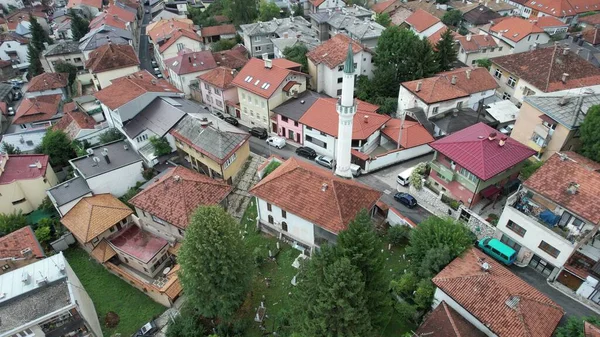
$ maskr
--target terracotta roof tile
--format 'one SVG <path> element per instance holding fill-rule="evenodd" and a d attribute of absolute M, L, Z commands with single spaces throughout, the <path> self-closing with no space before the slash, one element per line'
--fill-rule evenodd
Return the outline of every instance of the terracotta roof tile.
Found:
<path fill-rule="evenodd" d="M 27 89 L 27 92 L 33 92 L 49 90 L 64 88 L 68 85 L 68 73 L 43 73 L 39 75 L 32 78 Z"/>
<path fill-rule="evenodd" d="M 102 0 L 69 0 L 67 6 L 65 7 L 69 8 L 76 7 L 80 5 L 86 5 L 94 8 L 101 9 L 102 7 Z"/>
<path fill-rule="evenodd" d="M 197 33 L 190 29 L 180 29 L 174 31 L 171 36 L 167 38 L 166 42 L 159 44 L 159 52 L 161 53 L 163 52 L 176 42 L 182 37 L 186 37 L 193 40 L 198 42 L 202 42 L 202 39 Z"/>
<path fill-rule="evenodd" d="M 29 39 L 23 37 L 19 35 L 14 32 L 7 32 L 0 34 L 0 44 L 6 42 L 14 41 L 20 43 L 21 45 L 29 43 Z"/>
<path fill-rule="evenodd" d="M 473 68 L 465 67 L 463 68 L 458 68 L 454 70 L 437 74 L 436 76 L 444 76 L 451 82 L 452 76 L 456 76 L 456 85 L 461 89 L 470 95 L 484 91 L 493 90 L 497 88 L 498 84 L 486 68 L 479 67 Z"/>
<path fill-rule="evenodd" d="M 448 27 L 444 25 L 444 26 L 434 33 L 428 37 L 427 38 L 430 43 L 434 48 L 434 50 L 437 44 L 442 38 L 442 34 L 444 34 L 448 29 Z M 453 31 L 451 31 L 452 36 L 456 39 L 457 37 L 461 36 L 461 35 Z"/>
<path fill-rule="evenodd" d="M 418 328 L 415 333 L 418 336 L 441 337 L 484 337 L 486 335 L 469 322 L 451 307 L 447 305 L 445 301 L 442 301 L 426 318 L 422 324 Z"/>
<path fill-rule="evenodd" d="M 469 94 L 456 85 L 452 85 L 446 76 L 436 76 L 402 83 L 400 84 L 418 97 L 424 102 L 428 104 L 446 101 L 469 96 Z M 419 91 L 417 91 L 420 82 L 421 87 Z"/>
<path fill-rule="evenodd" d="M 301 117 L 299 122 L 307 126 L 311 127 L 335 137 L 338 135 L 338 130 L 339 116 L 336 109 L 336 105 L 337 99 L 333 98 L 318 98 L 312 105 Z M 361 140 L 366 139 L 383 126 L 391 118 L 387 115 L 379 114 L 375 111 L 380 107 L 358 100 L 357 112 L 354 116 L 353 123 L 352 139 Z"/>
<path fill-rule="evenodd" d="M 277 66 L 274 63 L 271 68 L 266 68 L 264 61 L 257 58 L 251 58 L 248 62 L 240 71 L 233 80 L 233 84 L 248 91 L 265 98 L 270 98 L 281 84 L 285 82 L 289 75 L 295 74 L 301 76 L 308 76 L 305 74 L 301 73 Z M 299 68 L 301 66 L 296 63 Z"/>
<path fill-rule="evenodd" d="M 13 124 L 24 124 L 29 123 L 49 120 L 56 116 L 59 111 L 59 107 L 62 100 L 62 94 L 56 94 L 54 95 L 46 95 L 23 99 L 16 112 Z"/>
<path fill-rule="evenodd" d="M 248 61 L 247 54 L 244 47 L 244 51 L 236 49 L 229 50 L 217 52 L 213 53 L 213 56 L 218 65 L 224 67 L 235 69 L 239 69 L 243 67 Z"/>
<path fill-rule="evenodd" d="M 200 32 L 202 37 L 207 37 L 225 35 L 232 35 L 236 34 L 236 30 L 234 25 L 230 24 L 226 24 L 228 25 L 222 25 L 205 27 L 201 28 Z"/>
<path fill-rule="evenodd" d="M 593 27 L 588 29 L 584 29 L 582 33 L 582 38 L 587 42 L 594 46 L 597 46 L 600 42 L 600 27 Z"/>
<path fill-rule="evenodd" d="M 68 135 L 71 140 L 75 139 L 79 133 L 83 129 L 94 129 L 96 123 L 94 119 L 85 113 L 81 111 L 76 110 L 76 106 L 74 102 L 69 102 L 71 103 L 66 103 L 63 107 L 64 113 L 63 117 L 55 124 L 51 127 L 55 130 L 60 130 L 64 132 Z"/>
<path fill-rule="evenodd" d="M 213 69 L 208 72 L 198 76 L 197 78 L 200 80 L 208 83 L 223 90 L 233 87 L 232 82 L 234 78 L 234 70 L 230 68 L 222 67 L 217 68 Z"/>
<path fill-rule="evenodd" d="M 600 10 L 600 4 L 595 0 L 529 0 L 524 3 L 524 6 L 529 7 L 540 12 L 557 17 L 570 16 L 587 12 L 592 11 Z"/>
<path fill-rule="evenodd" d="M 578 22 L 587 24 L 592 25 L 600 25 L 600 13 L 596 13 L 596 14 L 580 17 L 578 18 Z"/>
<path fill-rule="evenodd" d="M 179 29 L 183 29 L 192 30 L 194 26 L 192 21 L 188 19 L 179 19 L 173 18 L 167 20 L 163 19 L 158 21 L 154 23 L 148 24 L 147 29 L 147 34 L 153 42 L 156 44 L 165 39 Z"/>
<path fill-rule="evenodd" d="M 522 280 L 496 261 L 477 249 L 471 248 L 455 259 L 431 280 L 435 285 L 499 337 L 550 337 L 557 326 L 564 313 L 561 307 L 536 289 Z M 481 269 L 481 258 L 492 268 L 486 272 Z"/>
<path fill-rule="evenodd" d="M 92 250 L 91 254 L 95 259 L 101 263 L 103 263 L 109 260 L 117 254 L 116 252 L 110 244 L 104 239 L 102 239 L 98 245 Z"/>
<path fill-rule="evenodd" d="M 409 120 L 405 120 L 402 129 L 402 137 L 400 140 L 400 144 L 402 148 L 410 148 L 433 142 L 434 139 L 424 126 L 417 122 Z M 400 135 L 400 126 L 402 121 L 394 118 L 387 121 L 382 131 L 386 136 L 396 143 L 398 142 L 398 138 Z"/>
<path fill-rule="evenodd" d="M 476 35 L 470 35 L 464 36 L 456 36 L 456 39 L 462 48 L 467 52 L 477 52 L 481 50 L 490 48 L 494 48 L 498 46 L 495 40 L 490 36 L 486 34 Z"/>
<path fill-rule="evenodd" d="M 391 6 L 395 3 L 399 1 L 397 0 L 389 0 L 385 1 L 379 2 L 373 5 L 370 9 L 374 12 L 378 14 L 380 14 L 382 13 Z"/>
<path fill-rule="evenodd" d="M 433 149 L 441 153 L 482 180 L 487 180 L 508 169 L 522 162 L 537 152 L 528 147 L 511 138 L 507 138 L 503 146 L 499 145 L 501 137 L 497 136 L 495 140 L 489 140 L 488 135 L 498 132 L 486 124 L 480 122 L 436 141 L 430 144 Z"/>
<path fill-rule="evenodd" d="M 320 6 L 320 5 L 326 1 L 327 0 L 309 0 L 312 5 L 316 7 Z"/>
<path fill-rule="evenodd" d="M 336 176 L 330 171 L 291 157 L 279 167 L 251 189 L 250 193 L 291 213 L 315 224 L 332 233 L 336 234 L 347 228 L 348 223 L 363 209 L 370 210 L 381 196 L 381 192 L 374 190 L 367 186 L 352 180 L 347 180 Z M 326 184 L 325 192 L 322 190 Z"/>
<path fill-rule="evenodd" d="M 181 75 L 200 72 L 201 71 L 205 71 L 216 68 L 217 64 L 212 53 L 209 51 L 197 51 L 193 52 L 183 48 L 175 57 L 164 60 L 165 65 L 175 73 Z"/>
<path fill-rule="evenodd" d="M 516 42 L 518 42 L 525 38 L 531 34 L 538 33 L 542 33 L 545 31 L 534 23 L 522 18 L 516 17 L 509 17 L 511 18 L 506 18 L 494 25 L 489 28 L 493 32 L 498 33 L 502 31 L 502 37 L 510 40 Z"/>
<path fill-rule="evenodd" d="M 30 226 L 27 226 L 10 233 L 4 236 L 0 237 L 0 259 L 10 259 L 12 258 L 17 259 L 24 258 L 22 251 L 25 249 L 29 248 L 33 256 L 37 258 L 43 258 L 45 255 L 37 239 L 33 230 Z"/>
<path fill-rule="evenodd" d="M 404 21 L 418 32 L 422 32 L 441 21 L 440 19 L 434 16 L 426 11 L 422 9 L 418 9 Z"/>
<path fill-rule="evenodd" d="M 212 179 L 206 176 L 181 166 L 169 169 L 169 171 L 152 184 L 132 198 L 129 202 L 133 205 L 173 225 L 183 229 L 187 228 L 191 214 L 200 206 L 218 205 L 227 197 L 233 188 L 225 182 Z"/>
<path fill-rule="evenodd" d="M 535 25 L 543 29 L 543 28 L 558 27 L 568 27 L 569 25 L 552 16 L 545 16 L 541 17 L 538 17 L 533 20 L 529 20 L 535 23 Z"/>
<path fill-rule="evenodd" d="M 352 49 L 354 54 L 355 54 L 363 50 L 363 47 L 358 43 L 352 40 L 351 38 L 344 34 L 337 34 L 306 54 L 307 58 L 317 65 L 322 63 L 331 69 L 343 63 L 347 56 L 348 44 L 352 42 Z"/>
<path fill-rule="evenodd" d="M 135 66 L 139 66 L 140 62 L 133 47 L 127 44 L 123 45 L 108 43 L 92 51 L 89 55 L 85 67 L 95 73 Z"/>
<path fill-rule="evenodd" d="M 2 154 L 2 160 L 5 161 L 3 173 L 0 174 L 0 185 L 9 184 L 16 181 L 33 179 L 45 176 L 47 170 L 49 159 L 48 155 L 30 154 L 8 155 Z M 39 169 L 37 165 L 39 162 Z"/>
<path fill-rule="evenodd" d="M 65 215 L 61 220 L 62 224 L 69 229 L 78 240 L 84 243 L 89 242 L 113 226 L 133 213 L 131 209 L 118 199 L 110 194 L 99 194 L 92 196 L 83 198 L 70 210 Z"/>
<path fill-rule="evenodd" d="M 596 326 L 595 326 L 590 323 L 586 321 L 584 324 L 584 336 L 587 337 L 600 337 L 600 328 Z"/>
<path fill-rule="evenodd" d="M 600 214 L 597 209 L 600 202 L 600 164 L 592 161 L 573 152 L 563 152 L 569 159 L 565 160 L 561 160 L 561 156 L 557 153 L 550 157 L 543 166 L 539 169 L 528 179 L 523 183 L 527 188 L 531 189 L 570 210 L 571 212 L 583 217 L 595 224 L 600 222 Z M 565 191 L 572 181 L 580 185 L 576 194 L 570 194 Z"/>
<path fill-rule="evenodd" d="M 600 70 L 592 64 L 582 58 L 572 51 L 565 51 L 560 47 L 556 46 L 552 48 L 542 48 L 526 52 L 503 56 L 491 59 L 492 62 L 514 75 L 530 83 L 538 89 L 544 92 L 550 92 L 600 84 Z M 565 73 L 569 74 L 566 82 L 562 83 L 562 75 Z"/>

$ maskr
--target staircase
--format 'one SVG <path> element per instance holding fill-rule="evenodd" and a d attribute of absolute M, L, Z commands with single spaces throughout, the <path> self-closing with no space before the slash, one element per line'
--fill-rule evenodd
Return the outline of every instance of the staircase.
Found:
<path fill-rule="evenodd" d="M 267 160 L 260 156 L 251 153 L 249 158 L 243 169 L 236 180 L 234 188 L 229 200 L 228 212 L 237 219 L 241 219 L 251 199 L 251 195 L 247 191 L 259 181 L 257 174 L 256 174 L 259 166 Z"/>

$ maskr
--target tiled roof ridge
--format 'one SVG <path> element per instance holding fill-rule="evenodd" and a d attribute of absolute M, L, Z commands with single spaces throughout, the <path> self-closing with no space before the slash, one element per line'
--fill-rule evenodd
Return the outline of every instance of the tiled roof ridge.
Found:
<path fill-rule="evenodd" d="M 544 89 L 546 93 L 550 84 L 550 80 L 554 66 L 554 62 L 556 54 L 556 53 L 558 50 L 558 45 L 555 45 L 553 50 L 551 59 L 550 64 L 550 69 L 549 69 L 545 87 Z"/>
<path fill-rule="evenodd" d="M 456 335 L 456 337 L 461 337 L 461 335 L 454 321 L 454 319 L 445 301 L 441 301 L 443 302 L 441 303 L 450 323 Z"/>
<path fill-rule="evenodd" d="M 344 219 L 340 205 L 340 200 L 338 196 L 336 185 L 339 184 L 341 184 L 341 182 L 334 180 L 332 182 L 332 187 L 334 195 L 336 206 L 336 210 L 341 220 L 342 221 L 342 225 L 346 225 L 343 223 L 344 221 Z"/>

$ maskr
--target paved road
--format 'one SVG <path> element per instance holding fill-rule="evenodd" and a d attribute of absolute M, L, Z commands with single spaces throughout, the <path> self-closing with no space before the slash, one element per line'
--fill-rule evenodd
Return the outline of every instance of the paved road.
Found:
<path fill-rule="evenodd" d="M 149 51 L 149 45 L 148 38 L 146 34 L 146 25 L 150 22 L 151 18 L 151 13 L 145 13 L 146 8 L 151 8 L 148 6 L 144 6 L 144 16 L 142 20 L 141 29 L 139 36 L 140 36 L 139 47 L 139 55 L 141 66 L 141 68 L 147 70 L 151 73 L 153 73 L 153 68 L 151 64 L 152 58 Z"/>

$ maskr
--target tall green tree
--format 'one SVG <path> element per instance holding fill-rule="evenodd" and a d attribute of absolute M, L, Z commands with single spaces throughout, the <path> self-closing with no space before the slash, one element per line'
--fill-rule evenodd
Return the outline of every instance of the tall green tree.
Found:
<path fill-rule="evenodd" d="M 383 13 L 381 14 L 377 14 L 375 18 L 375 21 L 384 27 L 389 27 L 391 24 L 391 19 L 388 13 Z"/>
<path fill-rule="evenodd" d="M 69 160 L 77 156 L 71 141 L 68 137 L 67 134 L 60 130 L 56 130 L 48 129 L 45 134 L 40 145 L 40 149 L 42 153 L 48 155 L 50 162 L 54 168 L 66 166 L 69 164 Z"/>
<path fill-rule="evenodd" d="M 304 14 L 304 8 L 302 4 L 298 4 L 293 7 L 293 16 L 298 16 L 298 17 L 302 16 L 303 18 Z"/>
<path fill-rule="evenodd" d="M 388 291 L 389 279 L 384 271 L 384 262 L 383 257 L 380 251 L 382 244 L 376 233 L 370 216 L 366 210 L 361 210 L 357 216 L 349 224 L 347 229 L 339 233 L 337 241 L 337 247 L 340 255 L 350 260 L 353 266 L 357 268 L 362 275 L 362 279 L 364 282 L 364 290 L 367 308 L 371 321 L 374 326 L 380 326 L 388 321 L 391 305 L 391 299 Z"/>
<path fill-rule="evenodd" d="M 89 22 L 83 17 L 76 12 L 71 8 L 68 13 L 68 14 L 71 19 L 71 29 L 73 36 L 73 41 L 78 41 L 86 35 L 89 31 Z"/>
<path fill-rule="evenodd" d="M 435 73 L 439 72 L 439 66 L 436 59 L 436 55 L 431 44 L 428 39 L 424 39 L 415 44 L 414 48 L 413 53 L 409 55 L 409 59 L 412 66 L 413 71 L 410 80 L 420 79 L 433 76 Z"/>
<path fill-rule="evenodd" d="M 487 58 L 482 58 L 484 59 L 480 59 L 476 60 L 476 65 L 479 67 L 483 67 L 488 69 L 489 70 L 491 66 L 492 62 Z"/>
<path fill-rule="evenodd" d="M 236 25 L 252 23 L 258 17 L 257 2 L 256 0 L 224 0 L 224 7 L 225 15 L 232 20 L 232 22 Z"/>
<path fill-rule="evenodd" d="M 230 319 L 242 303 L 248 289 L 251 275 L 250 270 L 249 252 L 240 234 L 238 224 L 228 213 L 218 206 L 199 207 L 192 215 L 178 258 L 181 268 L 180 278 L 189 303 L 201 316 L 226 320 Z"/>
<path fill-rule="evenodd" d="M 5 235 L 24 227 L 28 225 L 26 217 L 20 212 L 6 213 L 0 213 L 0 235 Z"/>
<path fill-rule="evenodd" d="M 439 71 L 447 71 L 451 69 L 451 66 L 457 59 L 458 50 L 454 39 L 453 32 L 448 28 L 441 36 L 441 40 L 437 42 L 435 56 L 436 54 L 436 60 L 439 67 Z"/>
<path fill-rule="evenodd" d="M 76 80 L 77 72 L 77 67 L 69 63 L 63 62 L 58 62 L 54 67 L 55 71 L 59 73 L 67 73 L 68 75 L 68 84 L 70 88 Z"/>
<path fill-rule="evenodd" d="M 235 39 L 222 39 L 212 44 L 211 50 L 214 52 L 229 50 L 233 48 L 237 43 Z"/>
<path fill-rule="evenodd" d="M 271 2 L 266 0 L 262 0 L 260 1 L 259 10 L 259 20 L 262 21 L 269 21 L 275 18 L 281 17 L 280 16 L 280 8 L 273 2 Z"/>
<path fill-rule="evenodd" d="M 298 311 L 293 320 L 294 331 L 302 336 L 320 337 L 339 336 L 353 337 L 372 336 L 373 330 L 370 320 L 370 316 L 367 308 L 363 277 L 358 269 L 351 262 L 348 258 L 338 256 L 332 247 L 325 246 L 313 256 L 306 266 L 302 268 L 297 289 L 298 302 L 294 309 Z"/>
<path fill-rule="evenodd" d="M 308 62 L 306 54 L 308 53 L 308 49 L 303 43 L 298 43 L 292 47 L 286 47 L 283 52 L 284 57 L 289 60 L 298 63 L 302 65 L 302 72 L 308 72 Z"/>
<path fill-rule="evenodd" d="M 596 316 L 582 317 L 573 317 L 568 318 L 567 324 L 561 326 L 556 329 L 555 334 L 556 337 L 585 337 L 584 332 L 584 322 L 588 322 L 596 326 L 600 327 L 600 318 Z"/>
<path fill-rule="evenodd" d="M 31 42 L 37 50 L 41 52 L 45 49 L 44 42 L 48 43 L 52 42 L 47 32 L 43 28 L 34 16 L 30 15 L 29 17 L 31 37 Z"/>
<path fill-rule="evenodd" d="M 30 77 L 34 77 L 44 72 L 43 66 L 42 66 L 40 58 L 40 51 L 33 45 L 33 41 L 30 41 L 28 48 L 28 59 L 29 65 L 28 70 L 28 74 Z"/>
<path fill-rule="evenodd" d="M 442 22 L 447 25 L 449 26 L 458 27 L 460 24 L 462 20 L 462 13 L 461 11 L 452 9 L 452 10 L 447 11 L 442 18 Z"/>
<path fill-rule="evenodd" d="M 600 132 L 597 131 L 600 130 L 600 105 L 594 105 L 588 109 L 585 118 L 580 127 L 581 140 L 582 144 L 580 149 L 578 152 L 584 156 L 595 161 L 600 162 Z"/>

